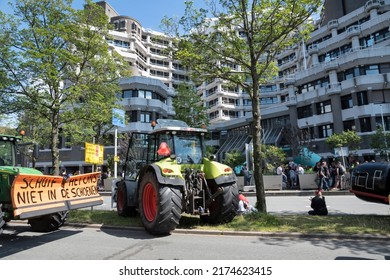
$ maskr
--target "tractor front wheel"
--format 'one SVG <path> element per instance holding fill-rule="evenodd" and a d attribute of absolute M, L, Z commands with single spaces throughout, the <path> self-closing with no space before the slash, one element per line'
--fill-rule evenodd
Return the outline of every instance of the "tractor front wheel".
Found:
<path fill-rule="evenodd" d="M 233 220 L 233 218 L 237 215 L 238 203 L 239 202 L 238 197 L 238 189 L 235 183 L 228 185 L 218 186 L 211 192 L 214 193 L 220 188 L 223 190 L 220 195 L 217 196 L 214 200 L 209 206 L 209 216 L 203 215 L 201 216 L 201 220 L 208 223 L 212 224 L 227 223 Z"/>
<path fill-rule="evenodd" d="M 58 229 L 62 226 L 63 226 L 68 216 L 68 211 L 61 211 L 63 212 L 58 212 L 53 214 L 45 215 L 40 217 L 34 218 L 29 219 L 28 222 L 30 224 L 32 231 L 41 232 L 50 232 Z"/>
<path fill-rule="evenodd" d="M 159 184 L 154 173 L 148 172 L 141 180 L 139 192 L 139 209 L 141 220 L 146 230 L 150 233 L 156 235 L 160 235 L 167 234 L 174 230 L 177 226 L 181 217 L 182 207 L 182 195 L 180 188 L 171 186 L 171 187 Z"/>

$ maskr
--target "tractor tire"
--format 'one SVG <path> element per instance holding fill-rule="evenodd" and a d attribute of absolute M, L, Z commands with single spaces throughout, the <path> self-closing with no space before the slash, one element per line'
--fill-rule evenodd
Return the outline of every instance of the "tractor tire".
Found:
<path fill-rule="evenodd" d="M 118 215 L 121 216 L 125 217 L 130 216 L 134 216 L 136 215 L 136 211 L 135 207 L 132 207 L 128 206 L 127 191 L 126 186 L 123 184 L 122 184 L 118 186 L 116 196 L 116 206 Z"/>
<path fill-rule="evenodd" d="M 230 185 L 218 186 L 223 188 L 223 193 L 216 197 L 214 201 L 209 205 L 209 215 L 204 215 L 200 216 L 201 220 L 206 223 L 215 224 L 227 223 L 233 220 L 233 219 L 237 214 L 238 205 L 239 201 L 238 196 L 238 189 L 235 183 Z M 215 193 L 216 189 L 211 193 Z"/>
<path fill-rule="evenodd" d="M 30 224 L 32 231 L 41 232 L 49 232 L 54 231 L 58 229 L 62 226 L 63 226 L 68 216 L 68 211 L 61 211 L 63 212 L 59 212 L 52 214 L 46 215 L 36 218 L 32 218 L 28 220 L 29 225 Z"/>
<path fill-rule="evenodd" d="M 150 234 L 157 235 L 161 235 L 168 234 L 176 228 L 181 217 L 182 207 L 182 194 L 179 187 L 171 187 L 159 184 L 154 173 L 147 172 L 141 181 L 139 192 L 139 209 L 141 220 L 145 228 Z"/>
<path fill-rule="evenodd" d="M 0 234 L 2 233 L 3 229 L 3 228 L 5 225 L 5 221 L 3 217 L 2 204 L 0 204 Z"/>

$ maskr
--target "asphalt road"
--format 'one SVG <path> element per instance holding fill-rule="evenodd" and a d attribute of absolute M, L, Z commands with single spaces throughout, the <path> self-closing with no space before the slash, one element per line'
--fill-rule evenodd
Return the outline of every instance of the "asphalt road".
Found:
<path fill-rule="evenodd" d="M 40 233 L 30 232 L 28 226 L 24 224 L 10 223 L 4 231 L 0 238 L 0 259 L 5 260 L 140 260 L 354 260 L 359 259 L 390 260 L 390 244 L 389 239 L 357 239 L 346 237 L 341 238 L 320 236 L 316 237 L 280 236 L 275 235 L 243 236 L 181 233 L 177 232 L 167 236 L 159 237 L 152 236 L 141 230 L 66 226 L 56 232 L 48 233 Z"/>

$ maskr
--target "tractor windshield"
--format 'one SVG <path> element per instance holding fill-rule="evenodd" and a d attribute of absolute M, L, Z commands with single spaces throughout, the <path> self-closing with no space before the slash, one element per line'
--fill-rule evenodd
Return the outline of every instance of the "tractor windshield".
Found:
<path fill-rule="evenodd" d="M 8 140 L 8 138 L 6 137 L 0 137 L 0 166 L 15 166 L 15 146 L 13 142 Z"/>
<path fill-rule="evenodd" d="M 174 141 L 176 158 L 178 163 L 187 164 L 198 164 L 202 163 L 202 157 L 203 159 L 202 150 L 200 135 L 195 135 L 188 133 L 183 134 L 178 134 L 174 135 Z"/>

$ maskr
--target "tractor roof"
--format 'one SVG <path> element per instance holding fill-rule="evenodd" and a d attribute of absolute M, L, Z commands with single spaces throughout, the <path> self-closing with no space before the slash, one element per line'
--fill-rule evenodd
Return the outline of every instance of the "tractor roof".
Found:
<path fill-rule="evenodd" d="M 158 119 L 154 128 L 152 132 L 151 131 L 152 134 L 159 133 L 166 131 L 185 131 L 199 133 L 204 133 L 208 131 L 206 129 L 189 127 L 184 121 L 168 119 Z"/>
<path fill-rule="evenodd" d="M 20 136 L 16 136 L 8 135 L 0 134 L 0 140 L 7 141 L 17 142 L 21 140 L 22 138 Z"/>

